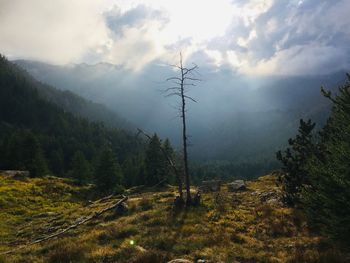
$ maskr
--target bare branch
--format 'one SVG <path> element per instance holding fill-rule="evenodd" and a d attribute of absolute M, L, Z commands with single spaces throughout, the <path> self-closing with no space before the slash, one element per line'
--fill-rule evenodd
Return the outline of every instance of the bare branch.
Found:
<path fill-rule="evenodd" d="M 165 97 L 170 97 L 176 95 L 176 96 L 180 96 L 181 97 L 182 96 L 180 92 L 175 92 L 165 95 Z"/>
<path fill-rule="evenodd" d="M 166 81 L 174 80 L 178 80 L 181 81 L 181 78 L 177 77 L 169 77 L 171 78 L 167 78 Z"/>
<path fill-rule="evenodd" d="M 201 79 L 189 77 L 184 77 L 184 80 L 199 81 L 203 81 Z"/>
<path fill-rule="evenodd" d="M 186 95 L 184 95 L 184 97 L 191 100 L 196 103 L 197 103 L 197 101 L 191 97 L 190 97 Z"/>
<path fill-rule="evenodd" d="M 171 87 L 169 88 L 168 88 L 162 91 L 163 94 L 168 92 L 172 90 L 179 90 L 179 88 L 177 87 Z"/>

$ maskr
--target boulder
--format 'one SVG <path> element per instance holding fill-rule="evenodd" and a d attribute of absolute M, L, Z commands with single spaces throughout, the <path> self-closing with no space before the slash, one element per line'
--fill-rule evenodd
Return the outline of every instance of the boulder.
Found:
<path fill-rule="evenodd" d="M 128 205 L 124 202 L 121 203 L 116 206 L 116 211 L 115 209 L 116 214 L 120 215 L 125 214 L 128 210 Z"/>
<path fill-rule="evenodd" d="M 219 180 L 211 180 L 207 181 L 202 181 L 202 183 L 199 189 L 202 192 L 215 192 L 220 191 L 221 185 L 221 181 Z"/>
<path fill-rule="evenodd" d="M 245 180 L 236 180 L 232 182 L 228 184 L 227 183 L 228 189 L 231 192 L 241 191 L 246 190 L 246 185 L 244 181 Z"/>
<path fill-rule="evenodd" d="M 186 259 L 175 259 L 167 262 L 170 263 L 192 263 L 194 262 Z"/>
<path fill-rule="evenodd" d="M 193 199 L 193 206 L 199 206 L 201 201 L 201 194 L 199 190 L 195 195 Z"/>

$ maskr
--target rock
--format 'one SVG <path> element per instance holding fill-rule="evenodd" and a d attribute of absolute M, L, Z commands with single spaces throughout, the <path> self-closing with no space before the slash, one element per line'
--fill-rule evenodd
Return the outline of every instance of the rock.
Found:
<path fill-rule="evenodd" d="M 122 214 L 126 213 L 128 210 L 128 205 L 124 202 L 121 203 L 117 205 L 119 206 L 116 206 L 116 210 L 115 210 L 117 214 L 121 215 Z"/>
<path fill-rule="evenodd" d="M 276 198 L 274 198 L 267 200 L 266 203 L 272 205 L 282 205 L 282 203 L 280 199 Z"/>
<path fill-rule="evenodd" d="M 181 208 L 183 207 L 185 203 L 183 199 L 184 198 L 179 197 L 181 196 L 176 196 L 174 200 L 174 208 Z"/>
<path fill-rule="evenodd" d="M 241 191 L 246 190 L 246 185 L 244 181 L 245 180 L 235 180 L 235 181 L 228 184 L 227 187 L 228 185 L 228 190 L 231 192 Z"/>
<path fill-rule="evenodd" d="M 0 170 L 0 174 L 2 174 L 7 176 L 11 176 L 14 178 L 12 179 L 18 180 L 28 178 L 30 176 L 30 172 L 29 171 L 15 170 Z"/>
<path fill-rule="evenodd" d="M 262 202 L 266 202 L 271 199 L 276 199 L 277 197 L 277 193 L 273 192 L 274 191 L 270 191 L 268 192 L 264 192 L 260 194 L 260 199 Z"/>
<path fill-rule="evenodd" d="M 193 206 L 199 206 L 201 201 L 201 195 L 199 190 L 195 195 L 193 199 Z"/>
<path fill-rule="evenodd" d="M 221 185 L 221 181 L 219 180 L 211 180 L 207 181 L 202 181 L 202 183 L 199 189 L 203 192 L 215 192 L 220 191 Z"/>
<path fill-rule="evenodd" d="M 194 262 L 186 259 L 175 259 L 168 262 L 169 263 L 192 263 Z"/>

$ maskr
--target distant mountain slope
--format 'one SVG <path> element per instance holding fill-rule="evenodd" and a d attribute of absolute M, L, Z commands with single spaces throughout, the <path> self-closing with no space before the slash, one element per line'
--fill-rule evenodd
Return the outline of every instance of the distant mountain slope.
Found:
<path fill-rule="evenodd" d="M 134 129 L 134 126 L 116 113 L 109 109 L 105 106 L 101 104 L 93 102 L 89 100 L 85 99 L 69 90 L 60 90 L 49 85 L 38 81 L 34 79 L 26 72 L 22 72 L 35 88 L 39 91 L 39 95 L 63 108 L 65 110 L 74 114 L 74 115 L 89 119 L 89 120 L 97 122 L 102 122 L 106 125 L 112 127 L 117 128 L 130 129 L 128 130 Z M 19 66 L 21 64 L 19 60 L 18 62 Z"/>
<path fill-rule="evenodd" d="M 95 123 L 74 115 L 60 107 L 43 97 L 53 96 L 56 91 L 52 89 L 43 96 L 42 90 L 48 91 L 48 87 L 42 85 L 5 58 L 0 55 L 0 145 L 1 149 L 0 156 L 0 169 L 30 169 L 29 160 L 36 154 L 41 154 L 51 171 L 55 174 L 64 175 L 71 169 L 72 159 L 75 153 L 79 152 L 83 153 L 88 162 L 93 166 L 96 159 L 102 150 L 107 147 L 111 149 L 117 157 L 119 162 L 123 163 L 126 159 L 139 155 L 143 148 L 142 142 L 131 133 L 121 129 L 110 128 L 101 123 Z M 71 99 L 74 103 L 78 102 L 85 103 L 83 100 L 68 93 L 67 99 Z M 53 99 L 63 99 L 62 93 L 57 91 L 58 96 Z"/>
<path fill-rule="evenodd" d="M 203 80 L 198 87 L 194 87 L 191 91 L 191 95 L 197 99 L 198 104 L 189 104 L 188 113 L 190 140 L 193 145 L 190 149 L 192 158 L 199 160 L 227 160 L 232 161 L 261 159 L 262 155 L 272 159 L 276 150 L 283 146 L 296 130 L 300 118 L 311 118 L 322 126 L 329 112 L 329 102 L 320 94 L 320 88 L 323 84 L 327 88 L 335 89 L 345 77 L 345 72 L 338 72 L 328 75 L 282 76 L 241 76 L 228 70 L 213 71 L 207 68 L 199 68 Z M 123 68 L 107 63 L 101 63 L 94 65 L 83 64 L 60 66 L 51 65 L 39 62 L 21 60 L 15 62 L 34 76 L 61 89 L 71 90 L 86 98 L 105 104 L 113 110 L 121 113 L 134 123 L 147 130 L 158 132 L 161 136 L 170 138 L 175 144 L 180 146 L 180 128 L 175 108 L 178 103 L 170 98 L 164 98 L 160 91 L 170 85 L 165 82 L 166 77 L 175 74 L 172 70 L 166 67 L 153 64 L 144 69 L 142 73 L 129 71 Z"/>

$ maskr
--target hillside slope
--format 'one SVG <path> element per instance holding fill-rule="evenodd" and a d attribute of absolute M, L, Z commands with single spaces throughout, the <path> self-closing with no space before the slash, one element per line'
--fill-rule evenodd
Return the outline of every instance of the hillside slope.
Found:
<path fill-rule="evenodd" d="M 121 164 L 127 159 L 138 155 L 142 152 L 143 144 L 141 140 L 135 137 L 133 133 L 120 129 L 108 127 L 101 123 L 91 122 L 87 119 L 76 116 L 43 97 L 39 90 L 45 88 L 5 58 L 0 55 L 0 146 L 2 150 L 0 154 L 0 169 L 10 169 L 31 170 L 35 153 L 35 158 L 47 163 L 48 169 L 56 175 L 66 175 L 71 168 L 72 160 L 76 152 L 82 152 L 91 165 L 105 147 L 111 148 Z M 77 96 L 76 100 L 80 100 Z"/>
<path fill-rule="evenodd" d="M 176 258 L 185 258 L 195 262 L 199 259 L 209 260 L 208 262 L 321 262 L 320 257 L 324 260 L 341 259 L 333 248 L 331 251 L 321 237 L 310 233 L 303 215 L 300 211 L 283 207 L 278 200 L 280 191 L 276 184 L 275 176 L 269 175 L 247 183 L 247 191 L 232 193 L 224 186 L 221 192 L 204 194 L 201 206 L 182 211 L 174 211 L 171 205 L 176 189 L 171 188 L 129 193 L 128 211 L 121 215 L 109 212 L 55 239 L 33 245 L 21 247 L 27 243 L 59 231 L 80 219 L 103 209 L 116 202 L 120 197 L 116 196 L 88 204 L 89 188 L 78 188 L 66 180 L 53 178 L 31 179 L 19 179 L 1 175 L 0 180 L 0 203 L 1 207 L 0 218 L 0 253 L 16 248 L 20 249 L 0 257 L 0 262 L 66 262 L 164 262 Z M 341 261 L 321 261 L 325 262 L 343 262 Z M 51 189 L 57 189 L 55 194 Z"/>
<path fill-rule="evenodd" d="M 108 126 L 115 128 L 132 129 L 134 128 L 133 125 L 105 106 L 101 104 L 95 103 L 80 96 L 71 91 L 67 90 L 60 90 L 49 85 L 41 82 L 36 79 L 41 79 L 36 77 L 35 79 L 24 70 L 17 68 L 16 69 L 17 72 L 25 77 L 27 82 L 33 87 L 38 90 L 38 93 L 42 98 L 55 104 L 66 111 L 71 113 L 78 117 L 82 117 L 95 122 L 102 122 Z"/>

